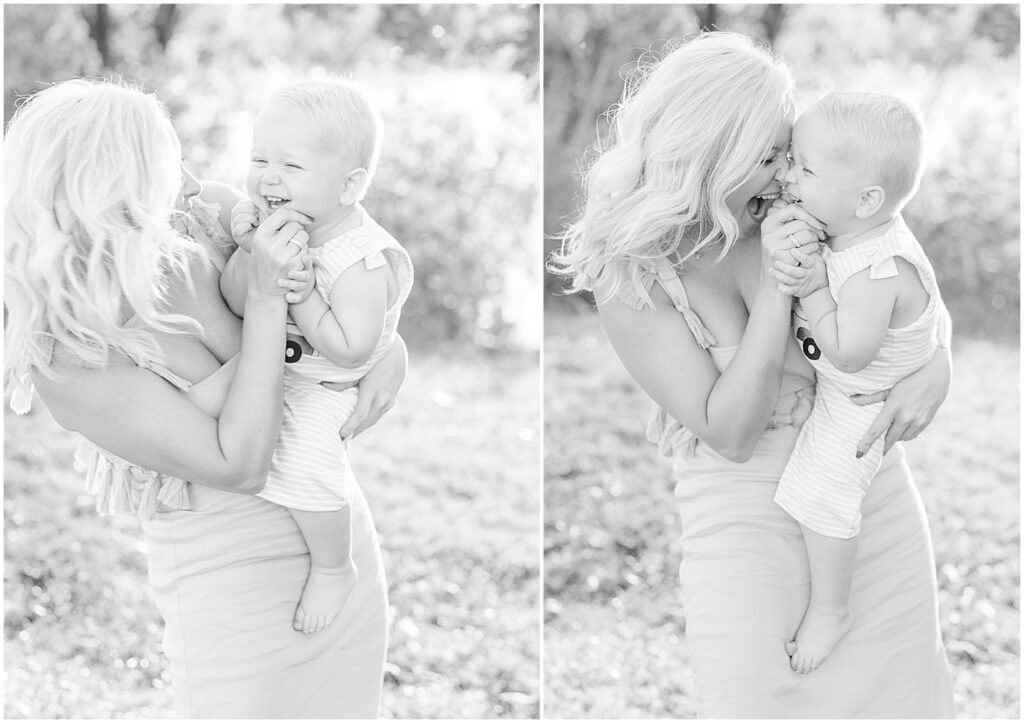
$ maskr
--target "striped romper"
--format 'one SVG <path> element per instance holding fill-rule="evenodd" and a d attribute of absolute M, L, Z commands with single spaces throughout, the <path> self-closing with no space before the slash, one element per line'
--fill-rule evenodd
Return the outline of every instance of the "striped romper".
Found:
<path fill-rule="evenodd" d="M 289 322 L 284 381 L 284 412 L 279 441 L 275 449 L 264 489 L 258 496 L 287 508 L 306 511 L 328 511 L 342 509 L 349 501 L 354 477 L 347 458 L 347 443 L 339 439 L 339 429 L 352 413 L 358 397 L 356 386 L 339 392 L 324 388 L 319 382 L 358 382 L 385 354 L 396 336 L 402 305 L 408 297 L 413 283 L 413 269 L 410 257 L 394 238 L 359 208 L 363 220 L 360 226 L 332 239 L 319 248 L 311 248 L 317 292 L 329 304 L 330 291 L 341 273 L 356 263 L 364 263 L 369 270 L 390 265 L 398 282 L 399 290 L 396 300 L 387 311 L 381 336 L 369 359 L 358 368 L 348 369 L 337 366 L 312 348 L 295 325 Z"/>
<path fill-rule="evenodd" d="M 845 373 L 833 366 L 813 341 L 799 302 L 794 306 L 794 334 L 817 373 L 816 394 L 812 412 L 802 428 L 775 495 L 775 502 L 804 526 L 828 538 L 851 539 L 860 533 L 861 504 L 868 486 L 881 464 L 885 439 L 879 438 L 862 458 L 856 459 L 856 446 L 882 407 L 882 403 L 859 407 L 848 398 L 853 394 L 866 394 L 884 390 L 932 360 L 938 344 L 938 320 L 940 296 L 934 272 L 922 248 L 900 216 L 884 233 L 836 254 L 823 249 L 830 292 L 835 300 L 843 283 L 854 274 L 869 267 L 872 280 L 897 276 L 896 255 L 913 263 L 930 298 L 925 311 L 908 326 L 887 329 L 877 357 L 857 373 Z"/>

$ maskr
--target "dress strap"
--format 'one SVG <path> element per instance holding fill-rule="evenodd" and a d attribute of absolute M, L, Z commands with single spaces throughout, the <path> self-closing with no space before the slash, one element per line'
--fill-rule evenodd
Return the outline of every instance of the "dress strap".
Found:
<path fill-rule="evenodd" d="M 717 344 L 717 340 L 707 329 L 698 316 L 690 307 L 686 291 L 676 270 L 667 260 L 662 259 L 657 264 L 655 269 L 657 281 L 669 297 L 677 311 L 681 313 L 696 341 L 701 348 L 706 349 Z"/>
<path fill-rule="evenodd" d="M 158 362 L 137 362 L 140 367 L 151 371 L 157 374 L 181 391 L 186 392 L 193 386 L 191 382 L 179 376 L 171 371 L 164 365 Z"/>
<path fill-rule="evenodd" d="M 191 382 L 179 376 L 173 372 L 161 362 L 154 360 L 147 360 L 128 354 L 129 358 L 139 367 L 155 373 L 181 391 L 186 392 L 190 390 L 193 385 Z"/>

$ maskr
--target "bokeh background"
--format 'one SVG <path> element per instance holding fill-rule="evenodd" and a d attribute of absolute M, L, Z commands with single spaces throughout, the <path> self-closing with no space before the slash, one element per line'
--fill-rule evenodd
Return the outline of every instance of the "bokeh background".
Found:
<path fill-rule="evenodd" d="M 1019 559 L 1020 99 L 1019 7 L 1014 5 L 700 5 L 547 5 L 544 14 L 545 251 L 558 247 L 555 237 L 580 202 L 580 175 L 588 148 L 608 127 L 601 115 L 620 98 L 624 79 L 641 58 L 657 57 L 671 42 L 710 28 L 748 33 L 768 43 L 794 69 L 801 111 L 828 89 L 863 89 L 901 94 L 921 107 L 931 137 L 927 173 L 904 215 L 934 263 L 954 324 L 954 378 L 949 397 L 930 428 L 906 448 L 928 512 L 935 547 L 941 619 L 961 718 L 1019 718 Z M 669 465 L 646 440 L 645 427 L 651 405 L 614 356 L 586 297 L 559 295 L 562 279 L 545 276 L 545 669 L 544 712 L 547 717 L 693 717 L 696 713 L 685 636 L 685 618 L 678 590 L 679 529 Z"/>
<path fill-rule="evenodd" d="M 70 77 L 120 76 L 157 94 L 170 108 L 190 168 L 200 177 L 241 185 L 248 163 L 252 118 L 275 88 L 301 78 L 346 74 L 369 90 L 385 121 L 384 156 L 364 206 L 410 250 L 418 277 L 400 329 L 410 348 L 410 370 L 396 409 L 352 446 L 352 460 L 380 530 L 389 584 L 392 625 L 382 716 L 401 718 L 533 718 L 539 711 L 539 530 L 541 270 L 539 58 L 539 8 L 535 5 L 6 5 L 4 9 L 4 113 L 8 120 L 19 98 Z M 12 718 L 157 718 L 171 716 L 168 672 L 160 650 L 160 622 L 145 579 L 145 543 L 133 518 L 98 518 L 71 461 L 76 438 L 57 427 L 41 403 L 26 418 L 5 413 L 5 716 Z"/>

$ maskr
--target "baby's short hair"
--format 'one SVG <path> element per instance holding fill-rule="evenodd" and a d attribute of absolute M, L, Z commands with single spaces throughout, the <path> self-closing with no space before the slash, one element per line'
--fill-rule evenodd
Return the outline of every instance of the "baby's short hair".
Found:
<path fill-rule="evenodd" d="M 818 100 L 813 109 L 820 112 L 833 131 L 848 134 L 858 153 L 877 176 L 889 197 L 896 199 L 898 210 L 916 193 L 924 168 L 924 128 L 919 113 L 902 99 L 891 95 L 869 92 L 845 91 L 831 93 Z"/>
<path fill-rule="evenodd" d="M 321 126 L 327 136 L 336 140 L 340 149 L 346 151 L 356 165 L 365 169 L 370 179 L 374 175 L 380 154 L 382 130 L 382 123 L 379 115 L 367 96 L 358 85 L 347 79 L 337 79 L 303 81 L 285 87 L 272 95 L 271 102 L 284 102 L 308 114 L 313 121 Z"/>

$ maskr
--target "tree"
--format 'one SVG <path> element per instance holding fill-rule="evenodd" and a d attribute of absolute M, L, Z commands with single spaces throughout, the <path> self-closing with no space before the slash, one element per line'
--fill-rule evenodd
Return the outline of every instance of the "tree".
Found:
<path fill-rule="evenodd" d="M 109 6 L 104 3 L 90 6 L 83 6 L 81 12 L 89 28 L 90 35 L 93 40 L 100 55 L 103 68 L 110 68 L 114 66 L 110 40 L 111 24 Z"/>

